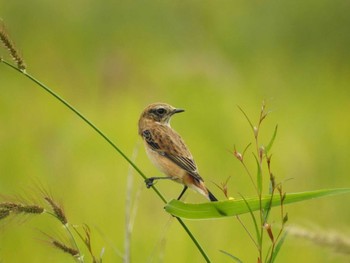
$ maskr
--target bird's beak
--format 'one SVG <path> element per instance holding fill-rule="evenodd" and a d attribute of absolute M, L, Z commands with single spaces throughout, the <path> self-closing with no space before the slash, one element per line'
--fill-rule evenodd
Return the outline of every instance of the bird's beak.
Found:
<path fill-rule="evenodd" d="M 184 112 L 186 110 L 182 109 L 175 109 L 172 111 L 172 115 L 178 113 Z"/>

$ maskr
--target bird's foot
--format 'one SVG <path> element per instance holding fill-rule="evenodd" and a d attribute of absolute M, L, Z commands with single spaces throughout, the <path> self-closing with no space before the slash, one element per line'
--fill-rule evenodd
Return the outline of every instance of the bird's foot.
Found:
<path fill-rule="evenodd" d="M 145 183 L 147 188 L 149 188 L 153 186 L 154 184 L 154 182 L 155 178 L 147 178 L 146 180 L 145 178 Z"/>

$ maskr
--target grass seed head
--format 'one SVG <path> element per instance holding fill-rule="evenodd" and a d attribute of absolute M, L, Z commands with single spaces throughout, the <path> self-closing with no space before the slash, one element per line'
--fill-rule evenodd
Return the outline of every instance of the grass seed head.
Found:
<path fill-rule="evenodd" d="M 9 52 L 9 53 L 14 61 L 17 63 L 17 67 L 22 70 L 24 70 L 26 69 L 26 65 L 20 53 L 9 36 L 2 21 L 0 19 L 0 39 L 4 46 Z M 3 60 L 1 57 L 1 61 Z"/>

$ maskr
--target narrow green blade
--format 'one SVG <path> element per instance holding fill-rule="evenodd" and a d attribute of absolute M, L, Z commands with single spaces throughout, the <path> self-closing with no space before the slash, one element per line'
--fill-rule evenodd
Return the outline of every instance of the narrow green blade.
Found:
<path fill-rule="evenodd" d="M 284 232 L 281 238 L 278 242 L 276 246 L 270 261 L 271 263 L 275 262 L 275 260 L 285 240 L 287 236 L 288 232 L 287 230 L 286 232 Z"/>
<path fill-rule="evenodd" d="M 220 252 L 228 256 L 236 262 L 239 263 L 243 263 L 239 258 L 225 251 L 221 250 L 219 250 Z"/>
<path fill-rule="evenodd" d="M 266 153 L 268 153 L 270 150 L 271 149 L 276 137 L 278 128 L 278 125 L 276 125 L 275 128 L 274 133 L 269 143 L 265 148 Z"/>
<path fill-rule="evenodd" d="M 258 197 L 254 197 L 250 198 L 245 198 L 245 200 L 241 199 L 214 202 L 195 204 L 187 204 L 177 200 L 173 200 L 166 204 L 165 209 L 167 212 L 177 217 L 192 219 L 208 219 L 229 217 L 250 212 L 249 209 L 253 211 L 259 210 L 260 206 Z M 350 193 L 350 188 L 342 188 L 340 189 L 328 189 L 304 192 L 286 194 L 286 197 L 284 201 L 284 205 L 321 197 L 341 194 Z M 280 205 L 280 195 L 275 195 L 272 200 L 271 207 Z M 271 198 L 269 195 L 262 197 L 262 203 L 263 208 L 269 204 Z M 245 201 L 249 204 L 249 208 L 248 207 Z"/>

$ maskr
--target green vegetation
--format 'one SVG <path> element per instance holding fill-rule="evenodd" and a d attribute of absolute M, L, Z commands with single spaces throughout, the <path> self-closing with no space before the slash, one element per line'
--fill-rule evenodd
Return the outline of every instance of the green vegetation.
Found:
<path fill-rule="evenodd" d="M 260 202 L 259 198 L 247 198 L 235 200 L 221 201 L 213 203 L 187 204 L 174 199 L 166 205 L 165 210 L 175 216 L 190 219 L 206 219 L 223 218 L 248 213 L 251 211 L 256 211 L 260 209 Z M 307 192 L 286 194 L 286 198 L 282 201 L 284 205 L 303 201 L 310 199 L 331 195 L 349 193 L 350 189 L 332 189 L 327 190 L 323 190 Z M 280 196 L 266 196 L 261 199 L 261 204 L 264 208 L 269 206 L 273 207 L 276 206 L 280 206 L 281 202 Z"/>
<path fill-rule="evenodd" d="M 128 171 L 127 162 L 117 156 L 93 133 L 73 115 L 32 87 L 30 83 L 0 64 L 0 118 L 4 126 L 0 133 L 1 154 L 0 165 L 1 182 L 0 189 L 2 195 L 22 195 L 12 199 L 4 196 L 0 208 L 1 228 L 0 257 L 3 261 L 52 262 L 71 262 L 71 258 L 46 246 L 47 242 L 62 250 L 73 251 L 59 232 L 57 225 L 41 215 L 48 212 L 59 217 L 37 189 L 31 189 L 32 181 L 40 181 L 63 203 L 70 222 L 81 222 L 78 233 L 72 228 L 70 233 L 78 243 L 82 241 L 86 261 L 102 258 L 104 262 L 115 262 L 124 258 L 124 262 L 203 262 L 203 255 L 192 241 L 196 239 L 213 262 L 231 262 L 240 259 L 244 262 L 256 262 L 261 244 L 273 244 L 261 261 L 272 262 L 278 252 L 277 262 L 328 262 L 346 262 L 346 249 L 335 249 L 340 255 L 322 247 L 341 248 L 348 240 L 340 238 L 331 240 L 329 232 L 346 230 L 350 216 L 347 206 L 348 195 L 317 200 L 287 207 L 283 205 L 268 212 L 270 221 L 265 226 L 266 210 L 255 214 L 248 198 L 257 195 L 258 202 L 274 190 L 276 200 L 289 200 L 290 193 L 315 189 L 350 187 L 347 173 L 349 169 L 348 158 L 350 122 L 346 120 L 349 112 L 349 7 L 342 2 L 244 3 L 148 3 L 140 1 L 134 4 L 120 3 L 52 3 L 8 1 L 0 3 L 1 15 L 20 50 L 8 48 L 19 70 L 29 77 L 32 72 L 90 118 L 123 153 L 126 158 L 134 153 L 133 162 L 149 177 L 157 173 L 140 150 L 138 154 L 136 123 L 140 112 L 149 102 L 164 101 L 188 110 L 184 118 L 174 119 L 172 125 L 181 133 L 192 150 L 200 170 L 208 185 L 219 199 L 235 199 L 214 204 L 202 204 L 204 200 L 193 193 L 186 194 L 186 202 L 195 203 L 194 207 L 219 206 L 234 203 L 239 199 L 248 214 L 239 216 L 237 222 L 229 219 L 197 221 L 186 220 L 174 223 L 175 219 L 164 212 L 162 200 L 144 187 L 143 179 Z M 254 121 L 250 122 L 256 142 L 255 157 L 246 158 L 243 167 L 239 156 L 250 156 L 252 146 L 239 155 L 236 149 L 244 149 L 251 141 L 246 122 L 235 105 L 241 105 L 247 117 L 252 115 L 263 98 L 274 112 L 268 118 L 274 122 L 264 121 L 264 130 L 259 133 L 259 142 L 254 131 Z M 163 201 L 167 202 L 177 195 L 181 186 L 159 182 L 156 186 L 162 193 Z M 300 227 L 289 229 L 287 237 L 280 231 L 289 217 L 288 224 L 307 224 L 309 229 Z M 174 204 L 186 208 L 193 205 L 172 201 L 166 207 Z M 1 49 L 0 54 L 8 64 L 7 53 Z M 273 156 L 273 175 L 270 170 L 271 152 Z M 313 229 L 326 228 L 314 236 Z M 310 239 L 316 246 L 303 246 Z M 23 218 L 31 218 L 23 224 L 16 224 Z M 274 125 L 277 121 L 279 125 L 278 138 Z M 8 220 L 11 213 L 19 214 L 12 220 Z M 33 235 L 44 242 L 33 242 Z M 268 143 L 262 152 L 261 142 Z M 30 211 L 38 212 L 29 216 Z"/>

